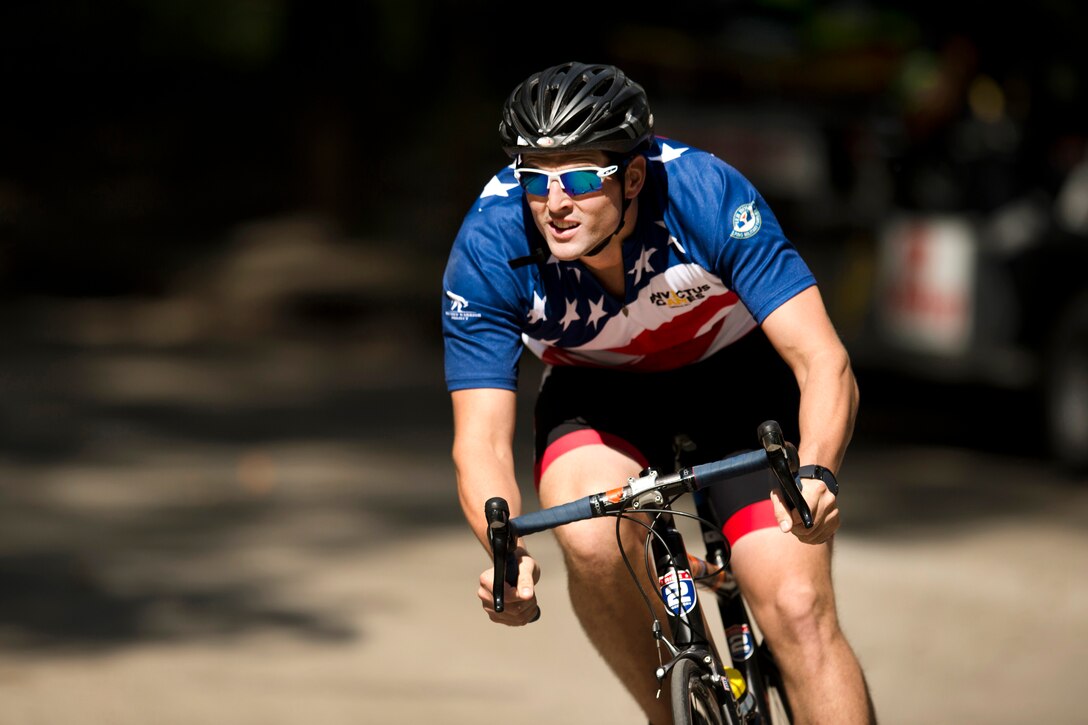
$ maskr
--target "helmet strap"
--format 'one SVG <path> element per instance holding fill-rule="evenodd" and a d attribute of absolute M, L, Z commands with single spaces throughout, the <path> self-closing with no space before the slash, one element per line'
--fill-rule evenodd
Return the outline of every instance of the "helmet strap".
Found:
<path fill-rule="evenodd" d="M 603 251 L 611 241 L 624 227 L 626 213 L 632 202 L 632 199 L 626 197 L 626 174 L 627 160 L 622 163 L 622 169 L 619 181 L 621 186 L 621 213 L 619 222 L 616 228 L 613 232 L 594 247 L 583 255 L 585 257 L 592 257 L 597 255 Z"/>

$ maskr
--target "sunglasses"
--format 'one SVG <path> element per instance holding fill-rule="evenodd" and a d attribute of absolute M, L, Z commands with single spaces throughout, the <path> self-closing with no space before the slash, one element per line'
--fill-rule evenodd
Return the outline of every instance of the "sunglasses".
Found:
<path fill-rule="evenodd" d="M 547 196 L 552 178 L 558 179 L 563 190 L 568 196 L 575 197 L 600 191 L 605 178 L 615 173 L 620 168 L 616 164 L 605 167 L 588 166 L 554 172 L 531 168 L 519 168 L 514 171 L 515 177 L 527 194 L 539 196 Z"/>

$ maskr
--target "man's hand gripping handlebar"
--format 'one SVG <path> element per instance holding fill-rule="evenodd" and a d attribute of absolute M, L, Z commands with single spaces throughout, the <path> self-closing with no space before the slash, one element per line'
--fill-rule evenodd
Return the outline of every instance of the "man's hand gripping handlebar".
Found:
<path fill-rule="evenodd" d="M 802 494 L 802 484 L 797 475 L 799 463 L 796 447 L 791 443 L 785 442 L 780 426 L 774 421 L 766 421 L 758 427 L 759 440 L 767 454 L 769 466 L 778 480 L 786 504 L 788 508 L 797 510 L 805 529 L 811 529 L 814 525 L 810 509 Z"/>
<path fill-rule="evenodd" d="M 485 501 L 485 517 L 487 522 L 489 543 L 492 551 L 494 566 L 494 575 L 492 585 L 493 604 L 496 613 L 502 613 L 505 608 L 505 591 L 504 582 L 516 588 L 518 581 L 518 565 L 511 543 L 517 538 L 511 527 L 509 508 L 507 501 L 499 496 Z M 536 613 L 530 622 L 540 619 L 540 609 L 538 605 Z"/>
<path fill-rule="evenodd" d="M 554 507 L 532 512 L 511 520 L 507 500 L 498 497 L 489 499 L 484 506 L 490 546 L 493 556 L 494 574 L 492 594 L 495 612 L 501 613 L 505 608 L 504 582 L 516 587 L 518 570 L 512 544 L 518 537 L 586 519 L 609 515 L 651 504 L 660 504 L 669 497 L 698 490 L 743 474 L 770 468 L 776 476 L 786 505 L 797 510 L 805 528 L 813 528 L 812 514 L 801 493 L 796 448 L 784 440 L 780 425 L 774 421 L 767 421 L 760 425 L 757 432 L 762 448 L 746 453 L 740 453 L 712 463 L 697 465 L 662 477 L 651 469 L 638 478 L 630 477 L 626 485 Z"/>

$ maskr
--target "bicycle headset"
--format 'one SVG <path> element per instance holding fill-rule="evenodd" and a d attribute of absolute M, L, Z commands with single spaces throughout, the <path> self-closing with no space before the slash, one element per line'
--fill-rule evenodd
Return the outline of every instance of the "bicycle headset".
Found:
<path fill-rule="evenodd" d="M 578 150 L 601 150 L 619 161 L 622 205 L 619 226 L 585 256 L 597 255 L 623 227 L 626 212 L 631 200 L 625 197 L 625 166 L 634 154 L 648 146 L 652 134 L 653 118 L 644 89 L 625 75 L 621 70 L 611 65 L 568 62 L 535 73 L 514 88 L 503 105 L 499 133 L 504 151 L 520 162 L 520 155 L 527 151 L 537 154 L 555 154 Z M 510 262 L 537 261 L 543 264 L 543 250 L 538 248 L 529 258 L 520 258 Z"/>

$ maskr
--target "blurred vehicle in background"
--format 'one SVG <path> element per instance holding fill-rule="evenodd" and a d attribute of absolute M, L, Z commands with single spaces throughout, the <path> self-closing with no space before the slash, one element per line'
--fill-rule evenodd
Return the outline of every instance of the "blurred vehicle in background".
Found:
<path fill-rule="evenodd" d="M 873 224 L 875 255 L 868 311 L 851 344 L 860 364 L 904 371 L 921 378 L 977 384 L 1028 392 L 1034 401 L 1033 411 L 994 411 L 995 416 L 1041 415 L 1049 450 L 1057 460 L 1076 471 L 1088 470 L 1088 127 L 1084 127 L 1084 100 L 1077 92 L 1083 71 L 1060 47 L 1036 61 L 1010 62 L 1000 56 L 985 56 L 973 41 L 953 35 L 937 51 L 914 89 L 909 87 L 910 61 L 904 65 L 905 89 L 896 120 L 882 145 L 892 187 Z"/>
<path fill-rule="evenodd" d="M 731 96 L 714 104 L 690 102 L 655 110 L 661 128 L 687 142 L 718 153 L 757 183 L 821 283 L 828 307 L 859 371 L 886 371 L 909 379 L 1021 392 L 1033 403 L 1027 408 L 994 411 L 994 416 L 1033 418 L 1044 425 L 1053 458 L 1076 471 L 1088 470 L 1088 122 L 1084 87 L 1088 82 L 1079 45 L 1054 44 L 1036 55 L 1008 53 L 1011 24 L 988 36 L 968 37 L 952 31 L 926 39 L 906 29 L 883 34 L 874 22 L 872 31 L 819 42 L 749 23 L 729 39 L 764 33 L 759 49 L 716 58 L 711 78 L 725 78 Z M 954 410 L 929 411 L 934 425 L 955 424 Z M 765 56 L 772 37 L 788 37 L 771 58 Z"/>
<path fill-rule="evenodd" d="M 1042 412 L 1049 446 L 1056 459 L 1076 470 L 1088 469 L 1088 164 L 1083 164 L 1068 178 L 1056 200 L 1034 193 L 989 212 L 934 212 L 898 210 L 878 231 L 870 313 L 849 342 L 859 365 L 895 370 L 944 381 L 977 383 L 1033 392 Z M 1022 414 L 1018 411 L 994 410 L 995 416 Z"/>
<path fill-rule="evenodd" d="M 1036 185 L 991 208 L 971 202 L 911 205 L 898 200 L 888 186 L 894 180 L 858 166 L 860 187 L 852 200 L 836 196 L 829 181 L 828 138 L 814 122 L 789 113 L 694 117 L 687 113 L 677 137 L 715 149 L 771 190 L 769 200 L 820 281 L 827 304 L 858 370 L 885 371 L 916 379 L 950 384 L 963 383 L 1025 393 L 1036 403 L 1031 410 L 996 411 L 996 415 L 1041 416 L 1054 459 L 1078 471 L 1088 468 L 1088 156 L 1074 167 L 1052 195 Z M 966 178 L 942 180 L 947 193 L 967 198 L 981 189 L 967 167 L 950 165 Z M 932 411 L 935 416 L 945 417 L 954 411 Z"/>

